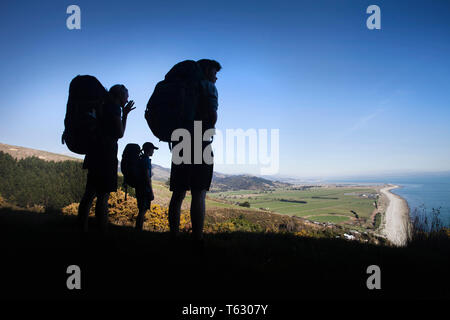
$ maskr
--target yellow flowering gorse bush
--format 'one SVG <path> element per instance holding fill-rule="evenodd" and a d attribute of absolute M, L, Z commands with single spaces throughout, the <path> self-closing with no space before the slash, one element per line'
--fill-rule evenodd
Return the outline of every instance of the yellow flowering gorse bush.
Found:
<path fill-rule="evenodd" d="M 157 204 L 151 204 L 151 210 L 147 212 L 146 216 L 146 220 L 144 223 L 145 228 L 154 231 L 169 231 L 168 214 L 168 207 L 163 207 Z M 190 229 L 190 214 L 187 212 L 182 212 L 180 216 L 180 229 L 184 230 L 186 231 Z"/>
<path fill-rule="evenodd" d="M 294 233 L 294 235 L 301 237 L 316 237 L 317 235 L 309 230 L 303 229 L 299 231 Z"/>
<path fill-rule="evenodd" d="M 134 225 L 138 212 L 137 199 L 127 194 L 127 199 L 125 202 L 125 193 L 120 189 L 116 192 L 111 192 L 108 202 L 109 218 L 111 222 L 121 225 Z M 161 231 L 159 232 L 169 231 L 168 216 L 168 208 L 156 204 L 152 204 L 151 209 L 147 211 L 145 217 L 144 228 L 153 231 Z M 190 229 L 190 214 L 187 212 L 182 212 L 180 219 L 180 229 L 187 231 Z M 72 203 L 62 209 L 62 213 L 70 215 L 77 215 L 79 204 L 77 203 Z M 90 215 L 95 215 L 95 199 L 90 211 Z"/>
<path fill-rule="evenodd" d="M 229 221 L 224 221 L 226 222 L 219 222 L 206 226 L 205 227 L 205 231 L 214 233 L 217 232 L 232 232 L 236 230 L 236 227 L 234 223 Z"/>

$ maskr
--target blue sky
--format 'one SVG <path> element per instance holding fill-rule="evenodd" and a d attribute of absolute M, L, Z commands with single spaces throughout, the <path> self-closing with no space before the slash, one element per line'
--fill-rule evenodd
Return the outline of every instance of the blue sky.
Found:
<path fill-rule="evenodd" d="M 223 70 L 218 73 L 219 107 L 218 129 L 280 129 L 280 174 L 301 177 L 320 177 L 397 172 L 450 170 L 450 1 L 444 1 L 223 1 L 130 1 L 125 2 L 105 1 L 46 1 L 42 2 L 10 1 L 0 3 L 0 33 L 3 45 L 0 54 L 0 142 L 68 154 L 67 148 L 60 143 L 69 83 L 76 74 L 93 74 L 107 87 L 120 83 L 126 84 L 137 109 L 130 114 L 125 137 L 119 141 L 119 157 L 126 143 L 151 141 L 158 145 L 157 139 L 151 135 L 143 116 L 146 104 L 155 85 L 174 64 L 185 59 L 214 58 L 222 64 Z M 66 7 L 76 3 L 81 9 L 81 30 L 68 30 L 66 26 Z M 376 3 L 381 9 L 381 30 L 368 30 L 366 26 L 366 7 Z M 216 165 L 215 170 L 226 173 L 259 173 L 258 166 Z M 159 143 L 161 147 L 154 155 L 154 163 L 170 167 L 170 154 L 166 145 Z"/>

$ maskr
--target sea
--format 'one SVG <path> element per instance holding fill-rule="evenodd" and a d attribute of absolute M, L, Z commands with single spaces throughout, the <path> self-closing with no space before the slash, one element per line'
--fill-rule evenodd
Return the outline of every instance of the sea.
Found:
<path fill-rule="evenodd" d="M 439 209 L 440 212 L 439 217 L 443 225 L 450 227 L 450 171 L 443 173 L 426 173 L 416 174 L 394 175 L 387 175 L 372 177 L 347 178 L 335 180 L 327 180 L 328 183 L 369 185 L 380 184 L 393 184 L 401 186 L 390 191 L 400 196 L 406 200 L 410 209 L 410 217 L 419 212 L 423 213 L 431 217 L 432 209 Z"/>

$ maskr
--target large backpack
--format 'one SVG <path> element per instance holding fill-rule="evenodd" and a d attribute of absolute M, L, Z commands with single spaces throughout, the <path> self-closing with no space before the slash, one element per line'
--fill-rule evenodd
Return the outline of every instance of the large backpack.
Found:
<path fill-rule="evenodd" d="M 134 143 L 130 143 L 126 145 L 126 146 L 122 154 L 121 166 L 121 170 L 124 177 L 124 184 L 136 188 L 139 182 L 143 180 L 142 173 L 143 173 L 142 168 L 142 164 L 141 149 L 139 145 Z"/>
<path fill-rule="evenodd" d="M 71 82 L 69 88 L 69 95 L 66 110 L 66 114 L 64 122 L 65 128 L 62 137 L 62 143 L 67 145 L 70 151 L 80 154 L 86 154 L 90 145 L 94 142 L 98 134 L 98 119 L 101 115 L 103 104 L 107 96 L 107 91 L 103 86 L 98 79 L 93 76 L 87 75 L 77 75 Z"/>
<path fill-rule="evenodd" d="M 178 128 L 184 128 L 189 129 L 193 124 L 197 106 L 199 104 L 200 82 L 203 78 L 203 74 L 199 65 L 194 60 L 186 60 L 177 64 L 165 75 L 165 79 L 157 84 L 148 102 L 145 114 L 145 118 L 152 132 L 160 141 L 171 142 L 171 136 L 173 131 Z"/>

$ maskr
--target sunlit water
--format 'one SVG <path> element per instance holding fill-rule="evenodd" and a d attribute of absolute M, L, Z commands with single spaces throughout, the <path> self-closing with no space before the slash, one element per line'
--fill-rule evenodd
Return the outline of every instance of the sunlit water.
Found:
<path fill-rule="evenodd" d="M 425 210 L 426 214 L 430 215 L 433 208 L 440 210 L 440 219 L 446 226 L 450 226 L 450 173 L 442 173 L 440 174 L 421 174 L 398 176 L 386 176 L 365 178 L 332 180 L 328 180 L 328 182 L 335 183 L 347 183 L 370 184 L 387 184 L 387 183 L 399 185 L 401 188 L 394 189 L 392 192 L 402 197 L 407 201 L 412 214 L 416 209 L 420 211 Z"/>

